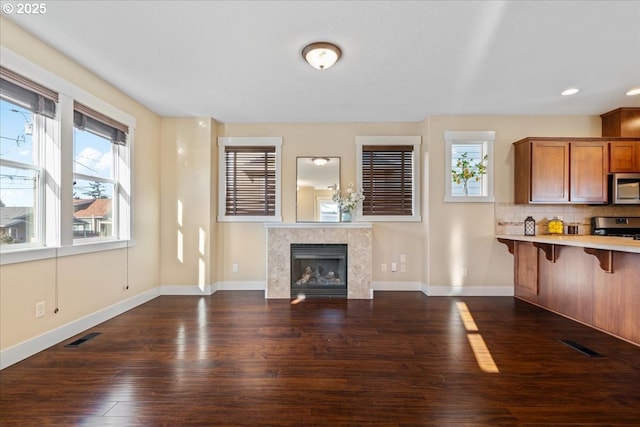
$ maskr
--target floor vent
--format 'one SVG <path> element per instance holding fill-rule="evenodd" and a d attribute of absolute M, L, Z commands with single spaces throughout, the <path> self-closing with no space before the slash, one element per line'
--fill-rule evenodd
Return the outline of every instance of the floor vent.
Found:
<path fill-rule="evenodd" d="M 99 333 L 89 333 L 83 337 L 72 342 L 66 345 L 65 347 L 77 347 L 89 340 L 101 334 Z"/>
<path fill-rule="evenodd" d="M 590 357 L 605 357 L 600 354 L 571 340 L 561 340 L 559 341 L 568 346 L 581 353 Z"/>

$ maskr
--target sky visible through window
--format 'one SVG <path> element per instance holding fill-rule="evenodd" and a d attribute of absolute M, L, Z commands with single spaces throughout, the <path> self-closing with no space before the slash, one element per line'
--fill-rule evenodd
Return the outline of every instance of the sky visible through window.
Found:
<path fill-rule="evenodd" d="M 38 148 L 33 145 L 38 131 L 34 123 L 34 115 L 28 110 L 2 99 L 0 103 L 0 158 L 29 165 L 39 165 Z M 74 128 L 74 172 L 89 176 L 109 179 L 113 179 L 113 155 L 111 141 L 91 133 Z M 34 207 L 34 172 L 23 168 L 7 165 L 0 165 L 0 199 L 6 207 Z M 92 190 L 85 179 L 74 187 L 74 195 L 79 198 L 92 198 L 83 193 Z M 112 185 L 104 185 L 105 196 L 112 197 Z"/>

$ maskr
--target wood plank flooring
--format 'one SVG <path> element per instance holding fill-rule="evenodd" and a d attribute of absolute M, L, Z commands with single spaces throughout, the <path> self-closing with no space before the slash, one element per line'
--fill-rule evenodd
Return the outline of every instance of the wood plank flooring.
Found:
<path fill-rule="evenodd" d="M 0 425 L 5 426 L 441 426 L 640 425 L 640 348 L 511 297 L 429 297 L 417 292 L 376 292 L 374 300 L 307 300 L 295 305 L 285 300 L 265 300 L 261 291 L 222 291 L 206 297 L 162 296 L 0 372 Z M 604 355 L 590 358 L 560 342 L 566 338 Z M 101 333 L 74 349 L 64 346 L 92 331 Z M 483 342 L 487 348 L 472 350 L 471 342 Z M 490 361 L 499 372 L 489 372 Z"/>

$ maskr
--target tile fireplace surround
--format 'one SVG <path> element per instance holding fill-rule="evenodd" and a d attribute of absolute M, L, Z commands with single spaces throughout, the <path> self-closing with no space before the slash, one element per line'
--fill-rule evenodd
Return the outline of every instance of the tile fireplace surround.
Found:
<path fill-rule="evenodd" d="M 339 244 L 347 244 L 347 285 L 347 299 L 373 299 L 372 282 L 372 223 L 307 223 L 285 224 L 266 223 L 267 239 L 267 283 L 265 297 L 272 299 L 291 299 L 290 245 L 294 243 Z"/>

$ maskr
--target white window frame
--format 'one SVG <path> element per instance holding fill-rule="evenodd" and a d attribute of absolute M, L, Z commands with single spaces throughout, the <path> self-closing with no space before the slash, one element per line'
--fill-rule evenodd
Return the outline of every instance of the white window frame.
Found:
<path fill-rule="evenodd" d="M 362 206 L 360 202 L 355 212 L 355 221 L 380 222 L 421 222 L 421 192 L 420 188 L 421 180 L 421 168 L 420 164 L 421 156 L 421 136 L 356 136 L 355 140 L 356 144 L 357 179 L 358 185 L 358 189 L 362 189 L 362 158 L 363 146 L 378 145 L 402 146 L 413 145 L 413 166 L 412 173 L 413 177 L 412 200 L 413 205 L 412 207 L 413 215 L 363 215 Z"/>
<path fill-rule="evenodd" d="M 218 210 L 218 214 L 217 218 L 219 222 L 282 222 L 281 203 L 281 169 L 282 137 L 218 137 L 219 155 L 219 164 Z M 275 199 L 275 216 L 246 216 L 226 215 L 226 156 L 225 147 L 228 146 L 275 146 L 276 151 L 275 156 L 276 194 Z"/>
<path fill-rule="evenodd" d="M 130 247 L 135 246 L 133 216 L 133 181 L 132 170 L 136 121 L 134 117 L 116 108 L 46 69 L 35 64 L 4 46 L 0 46 L 0 64 L 36 82 L 57 92 L 59 96 L 55 119 L 42 118 L 47 120 L 42 149 L 44 154 L 42 181 L 43 190 L 40 199 L 45 210 L 42 242 L 45 246 L 14 248 L 2 248 L 0 260 L 1 265 Z M 73 179 L 73 105 L 75 100 L 128 126 L 129 130 L 127 137 L 126 148 L 118 150 L 118 155 L 114 162 L 118 170 L 118 239 L 102 239 L 74 244 L 72 227 L 73 203 L 72 195 Z"/>
<path fill-rule="evenodd" d="M 494 191 L 494 166 L 495 162 L 494 155 L 495 131 L 444 131 L 445 149 L 445 170 L 444 174 L 445 190 L 444 202 L 467 202 L 491 203 L 495 202 Z M 486 166 L 486 174 L 481 178 L 483 191 L 483 195 L 479 196 L 462 196 L 452 195 L 452 189 L 453 183 L 451 171 L 452 171 L 452 161 L 453 157 L 452 152 L 453 146 L 458 144 L 479 145 L 482 147 L 482 153 L 487 155 Z"/>

